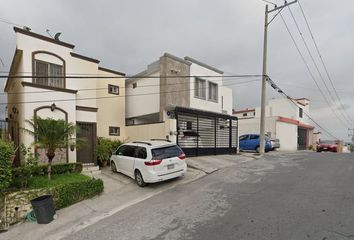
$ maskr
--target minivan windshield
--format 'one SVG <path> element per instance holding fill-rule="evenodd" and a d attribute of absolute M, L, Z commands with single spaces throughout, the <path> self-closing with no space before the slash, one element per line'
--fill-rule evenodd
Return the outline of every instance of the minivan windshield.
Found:
<path fill-rule="evenodd" d="M 168 158 L 177 157 L 184 153 L 183 152 L 176 144 L 175 146 L 171 146 L 159 148 L 152 149 L 152 155 L 153 159 L 158 159 L 162 160 Z"/>

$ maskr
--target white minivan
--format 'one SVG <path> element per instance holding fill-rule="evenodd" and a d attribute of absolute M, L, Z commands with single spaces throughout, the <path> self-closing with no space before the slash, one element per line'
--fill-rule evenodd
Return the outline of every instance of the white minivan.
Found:
<path fill-rule="evenodd" d="M 137 184 L 141 187 L 144 187 L 148 183 L 153 183 L 183 176 L 187 170 L 186 157 L 184 153 L 180 147 L 172 143 L 165 140 L 152 140 L 148 141 L 137 141 L 121 145 L 112 155 L 110 161 L 112 172 L 119 172 L 128 176 L 136 180 Z"/>

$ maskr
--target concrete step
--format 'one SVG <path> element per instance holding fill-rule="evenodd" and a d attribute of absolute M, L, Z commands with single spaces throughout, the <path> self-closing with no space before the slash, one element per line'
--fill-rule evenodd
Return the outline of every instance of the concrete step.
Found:
<path fill-rule="evenodd" d="M 82 171 L 85 172 L 99 171 L 99 167 L 98 165 L 94 166 L 96 165 L 84 165 Z"/>

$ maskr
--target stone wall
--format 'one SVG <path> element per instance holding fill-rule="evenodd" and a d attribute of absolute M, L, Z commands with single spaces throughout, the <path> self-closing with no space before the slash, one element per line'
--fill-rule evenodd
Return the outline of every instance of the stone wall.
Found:
<path fill-rule="evenodd" d="M 18 222 L 24 220 L 28 212 L 32 211 L 32 207 L 30 201 L 31 200 L 37 197 L 50 194 L 50 190 L 48 189 L 34 189 L 30 190 L 24 190 L 6 194 L 4 200 L 6 224 L 10 224 L 10 225 Z"/>

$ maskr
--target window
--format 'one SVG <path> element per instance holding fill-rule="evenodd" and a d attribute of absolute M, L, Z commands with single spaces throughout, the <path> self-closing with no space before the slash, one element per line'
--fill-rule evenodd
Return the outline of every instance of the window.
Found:
<path fill-rule="evenodd" d="M 243 117 L 246 117 L 247 115 L 247 113 L 243 113 Z"/>
<path fill-rule="evenodd" d="M 302 118 L 303 118 L 303 109 L 301 108 L 299 108 L 299 117 Z"/>
<path fill-rule="evenodd" d="M 135 148 L 134 146 L 124 145 L 126 146 L 121 146 L 123 147 L 119 148 L 118 153 L 118 155 L 121 155 L 130 157 L 134 157 L 135 153 Z"/>
<path fill-rule="evenodd" d="M 41 78 L 34 78 L 34 83 L 36 83 L 42 85 L 60 88 L 65 88 L 65 79 L 63 78 L 64 74 L 64 70 L 63 66 L 38 60 L 34 60 L 35 68 L 35 75 Z M 43 77 L 47 77 L 46 78 L 42 78 Z"/>
<path fill-rule="evenodd" d="M 156 148 L 151 150 L 153 159 L 157 159 L 161 160 L 169 158 L 176 157 L 180 156 L 184 152 L 176 145 L 167 147 L 160 148 Z"/>
<path fill-rule="evenodd" d="M 216 83 L 210 82 L 209 83 L 209 99 L 210 101 L 214 101 L 217 102 L 218 100 L 218 85 Z"/>
<path fill-rule="evenodd" d="M 251 135 L 250 138 L 252 140 L 259 139 L 259 136 L 257 135 Z"/>
<path fill-rule="evenodd" d="M 244 136 L 240 136 L 239 139 L 240 141 L 247 140 L 248 140 L 248 135 L 242 135 Z"/>
<path fill-rule="evenodd" d="M 134 88 L 137 88 L 137 82 L 136 82 L 132 84 L 133 89 Z"/>
<path fill-rule="evenodd" d="M 202 79 L 198 78 L 195 78 L 195 97 L 197 98 L 206 99 L 206 81 Z"/>
<path fill-rule="evenodd" d="M 136 147 L 135 154 L 136 157 L 142 159 L 146 159 L 147 155 L 146 148 L 142 147 Z"/>
<path fill-rule="evenodd" d="M 120 127 L 109 127 L 109 135 L 112 136 L 120 136 Z"/>
<path fill-rule="evenodd" d="M 109 84 L 108 87 L 108 93 L 111 94 L 119 95 L 119 86 Z"/>

